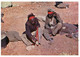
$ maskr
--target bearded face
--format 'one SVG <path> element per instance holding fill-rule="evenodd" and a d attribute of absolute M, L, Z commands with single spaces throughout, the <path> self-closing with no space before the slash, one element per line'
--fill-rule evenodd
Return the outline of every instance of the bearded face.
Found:
<path fill-rule="evenodd" d="M 32 19 L 28 21 L 33 25 L 35 25 L 35 21 L 36 20 Z"/>
<path fill-rule="evenodd" d="M 53 17 L 53 14 L 48 14 L 48 17 L 51 18 Z"/>
<path fill-rule="evenodd" d="M 37 18 L 34 18 L 28 21 L 33 25 L 36 25 L 37 21 L 38 21 Z"/>
<path fill-rule="evenodd" d="M 56 14 L 55 12 L 51 14 L 48 14 L 48 17 L 51 18 L 57 15 Z"/>
<path fill-rule="evenodd" d="M 55 12 L 48 11 L 48 17 L 51 18 L 53 17 L 53 13 Z"/>
<path fill-rule="evenodd" d="M 38 21 L 38 19 L 34 16 L 36 15 L 31 14 L 29 15 L 28 16 L 28 20 L 32 25 L 36 25 Z"/>

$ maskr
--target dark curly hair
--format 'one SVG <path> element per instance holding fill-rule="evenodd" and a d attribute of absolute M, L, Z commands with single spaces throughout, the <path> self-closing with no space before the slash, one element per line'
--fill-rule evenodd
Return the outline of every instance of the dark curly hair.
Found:
<path fill-rule="evenodd" d="M 31 16 L 36 16 L 32 13 L 28 15 L 28 21 Z"/>

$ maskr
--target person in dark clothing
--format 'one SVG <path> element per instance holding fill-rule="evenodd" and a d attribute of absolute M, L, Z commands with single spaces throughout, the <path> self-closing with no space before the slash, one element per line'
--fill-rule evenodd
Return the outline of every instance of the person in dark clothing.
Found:
<path fill-rule="evenodd" d="M 34 44 L 36 44 L 37 39 L 36 38 L 36 37 L 31 34 L 33 32 L 37 30 L 37 28 L 40 28 L 40 24 L 39 24 L 38 20 L 33 13 L 32 13 L 28 15 L 28 19 L 25 25 L 26 31 L 22 34 L 26 34 L 27 38 Z"/>
<path fill-rule="evenodd" d="M 66 36 L 70 38 L 78 38 L 78 24 L 75 24 L 63 23 L 63 26 L 59 33 L 61 34 L 59 35 L 66 34 L 68 34 Z"/>
<path fill-rule="evenodd" d="M 43 34 L 46 39 L 50 41 L 53 39 L 50 37 L 50 34 L 54 36 L 56 35 L 58 31 L 62 28 L 62 24 L 63 22 L 60 17 L 58 13 L 54 12 L 52 9 L 48 9 L 48 15 L 46 17 L 45 25 L 45 29 L 43 30 Z"/>

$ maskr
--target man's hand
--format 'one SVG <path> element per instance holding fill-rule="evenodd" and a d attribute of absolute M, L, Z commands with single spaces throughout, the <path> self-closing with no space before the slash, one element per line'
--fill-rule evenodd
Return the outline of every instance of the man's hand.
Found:
<path fill-rule="evenodd" d="M 32 38 L 32 40 L 35 44 L 37 40 L 36 38 Z"/>
<path fill-rule="evenodd" d="M 37 40 L 36 42 L 37 46 L 39 44 Z"/>
<path fill-rule="evenodd" d="M 62 27 L 62 29 L 66 29 L 66 27 Z"/>

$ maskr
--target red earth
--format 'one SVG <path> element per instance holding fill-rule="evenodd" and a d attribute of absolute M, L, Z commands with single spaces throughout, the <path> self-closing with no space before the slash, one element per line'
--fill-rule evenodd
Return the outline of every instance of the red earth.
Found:
<path fill-rule="evenodd" d="M 48 14 L 47 13 L 48 8 L 51 8 L 59 14 L 62 20 L 66 23 L 74 24 L 78 24 L 78 2 L 64 2 L 69 4 L 69 8 L 65 9 L 59 9 L 54 6 L 56 4 L 53 2 L 37 2 L 33 3 L 29 2 L 13 2 L 13 4 L 18 4 L 18 6 L 7 8 L 0 9 L 2 10 L 0 11 L 4 13 L 4 18 L 3 16 L 4 23 L 1 23 L 1 30 L 8 31 L 14 31 L 12 30 L 19 32 L 20 36 L 22 35 L 22 34 L 25 30 L 25 23 L 27 20 L 27 15 L 31 13 L 34 13 L 36 17 L 42 18 L 46 18 L 44 17 Z M 53 38 L 54 40 L 52 45 L 50 45 L 49 46 L 48 41 L 45 40 L 43 36 L 41 39 L 41 45 L 39 46 L 34 46 L 36 47 L 31 50 L 30 51 L 26 50 L 26 46 L 22 41 L 14 42 L 10 42 L 7 46 L 6 48 L 2 49 L 1 50 L 1 55 L 78 55 L 78 40 L 72 39 L 74 38 L 69 38 L 64 35 L 60 35 L 58 34 L 54 37 Z M 40 21 L 41 26 L 43 29 L 44 23 Z"/>

